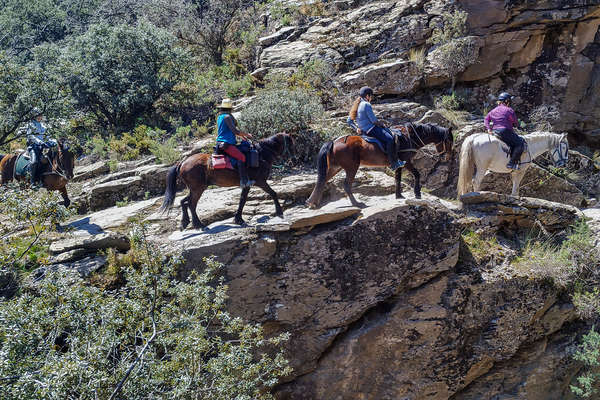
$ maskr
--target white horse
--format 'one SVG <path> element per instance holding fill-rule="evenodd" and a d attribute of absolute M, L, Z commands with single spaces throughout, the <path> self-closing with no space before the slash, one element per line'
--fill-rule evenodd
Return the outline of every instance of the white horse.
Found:
<path fill-rule="evenodd" d="M 518 196 L 520 182 L 534 159 L 547 151 L 551 151 L 553 163 L 557 167 L 564 167 L 568 160 L 568 147 L 567 134 L 557 134 L 542 132 L 536 132 L 522 137 L 527 143 L 520 160 L 520 170 L 510 170 L 506 166 L 509 161 L 509 146 L 494 136 L 484 133 L 476 134 L 466 138 L 462 145 L 460 155 L 460 166 L 458 184 L 458 196 L 468 193 L 472 182 L 474 191 L 479 191 L 481 183 L 487 171 L 502 173 L 511 173 L 512 183 L 512 196 Z"/>

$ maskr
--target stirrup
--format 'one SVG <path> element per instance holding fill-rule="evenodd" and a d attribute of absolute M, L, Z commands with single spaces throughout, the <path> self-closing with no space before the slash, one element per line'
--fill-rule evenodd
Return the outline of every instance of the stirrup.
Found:
<path fill-rule="evenodd" d="M 519 164 L 517 163 L 510 163 L 510 162 L 505 166 L 509 169 L 515 170 L 519 170 Z"/>
<path fill-rule="evenodd" d="M 407 162 L 398 160 L 395 164 L 391 165 L 390 164 L 390 168 L 394 171 L 404 166 L 406 163 Z"/>

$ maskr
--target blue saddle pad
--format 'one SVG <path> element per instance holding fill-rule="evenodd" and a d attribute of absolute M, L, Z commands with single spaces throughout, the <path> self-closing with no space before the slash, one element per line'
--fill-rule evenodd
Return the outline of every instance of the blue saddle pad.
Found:
<path fill-rule="evenodd" d="M 385 146 L 379 140 L 372 136 L 364 135 L 359 136 L 364 140 L 369 143 L 374 143 L 378 145 L 378 146 L 381 150 L 383 152 L 386 154 Z"/>

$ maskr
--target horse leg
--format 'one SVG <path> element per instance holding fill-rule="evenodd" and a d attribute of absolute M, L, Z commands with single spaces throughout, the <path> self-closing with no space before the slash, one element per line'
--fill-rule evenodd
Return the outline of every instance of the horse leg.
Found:
<path fill-rule="evenodd" d="M 258 183 L 255 185 L 259 187 L 263 190 L 273 199 L 275 206 L 276 215 L 279 217 L 283 217 L 283 211 L 280 204 L 278 200 L 278 197 L 275 191 L 270 187 L 266 181 Z"/>
<path fill-rule="evenodd" d="M 196 209 L 198 202 L 200 198 L 207 186 L 202 185 L 197 187 L 196 187 L 194 191 L 190 191 L 189 206 L 190 212 L 192 216 L 192 224 L 195 229 L 202 229 L 203 227 L 201 223 L 197 214 Z"/>
<path fill-rule="evenodd" d="M 401 184 L 402 170 L 404 168 L 397 168 L 395 172 L 395 184 L 396 186 L 395 191 L 395 195 L 396 199 L 403 199 L 404 197 L 402 194 L 402 188 Z"/>
<path fill-rule="evenodd" d="M 476 172 L 473 179 L 473 191 L 475 192 L 479 192 L 480 190 L 481 184 L 485 176 L 486 170 L 486 169 L 481 168 L 477 168 Z"/>
<path fill-rule="evenodd" d="M 182 209 L 182 213 L 181 230 L 184 230 L 189 224 L 190 220 L 187 209 L 189 206 L 189 202 L 190 196 L 189 194 L 181 200 L 180 204 Z"/>
<path fill-rule="evenodd" d="M 344 182 L 344 189 L 351 202 L 353 206 L 361 208 L 366 207 L 366 204 L 357 201 L 352 192 L 351 188 L 356 174 L 358 169 L 358 163 L 347 169 L 345 169 L 346 175 Z"/>
<path fill-rule="evenodd" d="M 410 160 L 406 163 L 406 165 L 405 166 L 413 176 L 414 178 L 414 194 L 416 199 L 421 199 L 421 189 L 420 178 L 420 174 L 416 168 L 414 166 Z"/>
<path fill-rule="evenodd" d="M 250 188 L 251 187 L 246 187 L 242 190 L 241 194 L 238 209 L 234 217 L 234 222 L 239 225 L 243 225 L 246 223 L 245 222 L 242 217 L 242 212 L 247 199 Z"/>
<path fill-rule="evenodd" d="M 68 208 L 71 203 L 71 202 L 68 196 L 67 189 L 66 191 L 66 186 L 63 186 L 59 191 L 62 197 L 64 202 L 64 206 Z"/>
<path fill-rule="evenodd" d="M 511 175 L 513 185 L 511 195 L 514 196 L 518 197 L 519 195 L 519 191 L 520 183 L 525 174 L 523 170 L 521 170 L 517 172 L 513 172 Z"/>

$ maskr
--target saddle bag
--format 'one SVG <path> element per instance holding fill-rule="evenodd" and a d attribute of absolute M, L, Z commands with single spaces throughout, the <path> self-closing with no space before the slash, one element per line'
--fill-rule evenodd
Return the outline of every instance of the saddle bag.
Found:
<path fill-rule="evenodd" d="M 221 154 L 212 154 L 211 157 L 212 165 L 213 169 L 233 169 L 232 165 L 230 161 L 229 157 L 226 156 Z"/>
<path fill-rule="evenodd" d="M 259 167 L 259 156 L 258 152 L 255 148 L 251 148 L 248 153 L 247 161 L 247 165 L 251 168 L 255 168 Z"/>

